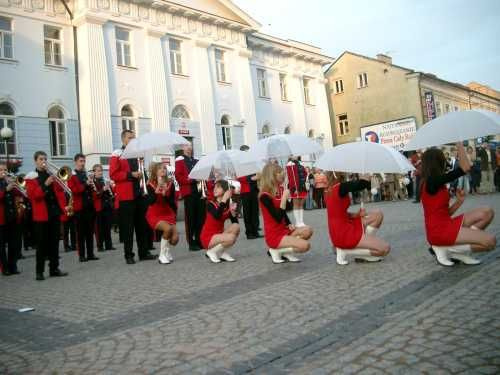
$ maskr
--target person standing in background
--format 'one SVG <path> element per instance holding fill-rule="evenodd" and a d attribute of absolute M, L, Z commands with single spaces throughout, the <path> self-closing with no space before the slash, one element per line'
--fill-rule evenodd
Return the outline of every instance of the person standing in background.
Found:
<path fill-rule="evenodd" d="M 494 178 L 494 171 L 496 168 L 496 159 L 489 147 L 488 142 L 483 142 L 478 150 L 477 155 L 480 160 L 481 170 L 481 178 L 480 191 L 482 194 L 493 193 L 494 191 L 494 186 L 493 182 Z"/>
<path fill-rule="evenodd" d="M 326 175 L 321 170 L 317 169 L 315 174 L 314 175 L 314 195 L 315 193 L 314 199 L 316 203 L 316 208 L 321 209 L 326 207 L 325 202 L 324 195 L 325 187 L 326 189 L 328 183 Z"/>

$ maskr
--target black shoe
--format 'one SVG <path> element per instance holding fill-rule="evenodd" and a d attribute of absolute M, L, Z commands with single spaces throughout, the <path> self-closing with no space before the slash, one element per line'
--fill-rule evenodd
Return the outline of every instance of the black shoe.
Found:
<path fill-rule="evenodd" d="M 195 244 L 191 245 L 189 247 L 190 252 L 191 251 L 200 251 L 201 249 L 201 247 Z"/>
<path fill-rule="evenodd" d="M 79 257 L 79 261 L 82 262 L 87 262 L 88 259 L 85 257 L 81 257 L 83 256 Z"/>
<path fill-rule="evenodd" d="M 263 234 L 257 233 L 255 235 L 256 238 L 262 238 L 265 236 L 261 235 Z"/>
<path fill-rule="evenodd" d="M 10 271 L 10 274 L 13 275 L 20 274 L 20 272 L 17 268 L 15 269 Z"/>
<path fill-rule="evenodd" d="M 147 254 L 141 257 L 139 257 L 139 260 L 142 261 L 153 260 L 157 259 L 157 256 L 152 254 Z"/>
<path fill-rule="evenodd" d="M 105 251 L 103 247 L 98 247 L 97 250 L 99 252 L 104 252 Z"/>
<path fill-rule="evenodd" d="M 70 247 L 65 247 L 64 251 L 67 253 L 67 252 L 71 252 L 72 251 Z"/>
<path fill-rule="evenodd" d="M 127 258 L 126 260 L 126 264 L 134 264 L 137 262 L 135 262 L 134 258 Z"/>
<path fill-rule="evenodd" d="M 91 256 L 90 256 L 86 259 L 89 261 L 99 260 L 99 258 L 93 255 Z"/>
<path fill-rule="evenodd" d="M 418 203 L 416 204 L 420 203 L 420 200 L 414 200 L 413 203 Z"/>
<path fill-rule="evenodd" d="M 116 248 L 114 247 L 109 247 L 111 248 L 106 248 L 106 250 L 116 250 Z"/>
<path fill-rule="evenodd" d="M 63 277 L 68 275 L 68 272 L 60 271 L 62 270 L 57 269 L 57 270 L 50 272 L 50 276 L 53 277 Z"/>
<path fill-rule="evenodd" d="M 248 240 L 252 240 L 258 238 L 254 235 L 248 235 L 247 238 Z"/>
<path fill-rule="evenodd" d="M 19 255 L 18 259 L 25 259 L 26 257 L 22 254 L 20 255 Z"/>
<path fill-rule="evenodd" d="M 36 275 L 36 279 L 37 281 L 41 281 L 45 280 L 43 273 L 37 273 Z"/>
<path fill-rule="evenodd" d="M 10 276 L 11 274 L 11 272 L 7 270 L 3 270 L 2 273 L 4 276 Z"/>

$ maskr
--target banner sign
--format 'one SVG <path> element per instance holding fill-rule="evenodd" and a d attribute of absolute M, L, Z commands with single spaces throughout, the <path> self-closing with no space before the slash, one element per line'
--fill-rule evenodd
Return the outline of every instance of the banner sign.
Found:
<path fill-rule="evenodd" d="M 427 117 L 428 121 L 432 120 L 432 119 L 436 118 L 436 111 L 434 99 L 433 94 L 432 92 L 425 92 L 424 97 L 425 95 L 425 101 Z"/>
<path fill-rule="evenodd" d="M 392 147 L 399 151 L 403 149 L 408 142 L 409 142 L 416 132 L 416 123 L 414 117 L 373 125 L 360 128 L 361 138 L 364 140 L 372 142 L 384 144 Z"/>

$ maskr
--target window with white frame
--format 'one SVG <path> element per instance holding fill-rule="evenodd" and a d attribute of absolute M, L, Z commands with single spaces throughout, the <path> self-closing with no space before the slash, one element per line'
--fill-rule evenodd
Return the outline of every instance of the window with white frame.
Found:
<path fill-rule="evenodd" d="M 117 65 L 125 66 L 130 67 L 132 66 L 131 47 L 131 40 L 130 31 L 126 29 L 118 27 L 115 27 L 116 44 L 117 60 Z"/>
<path fill-rule="evenodd" d="M 226 72 L 225 61 L 225 51 L 224 51 L 220 49 L 215 49 L 216 74 L 217 81 L 222 82 L 227 82 Z"/>
<path fill-rule="evenodd" d="M 268 124 L 264 124 L 262 127 L 262 133 L 261 131 L 262 138 L 266 138 L 270 136 L 270 125 Z"/>
<path fill-rule="evenodd" d="M 438 101 L 437 100 L 435 104 L 436 106 L 436 116 L 441 116 L 442 112 L 441 103 Z"/>
<path fill-rule="evenodd" d="M 67 155 L 67 136 L 66 123 L 63 112 L 59 107 L 55 106 L 50 109 L 48 113 L 49 125 L 50 136 L 51 142 L 51 155 L 59 157 Z"/>
<path fill-rule="evenodd" d="M 358 74 L 357 81 L 358 88 L 363 88 L 368 86 L 367 73 L 360 73 L 362 74 Z"/>
<path fill-rule="evenodd" d="M 344 89 L 343 84 L 343 80 L 341 79 L 339 79 L 335 81 L 334 86 L 335 92 L 336 94 L 343 93 Z"/>
<path fill-rule="evenodd" d="M 12 20 L 8 18 L 0 16 L 0 58 L 13 59 L 13 47 L 12 26 Z"/>
<path fill-rule="evenodd" d="M 130 106 L 131 105 L 124 105 L 121 110 L 121 116 L 122 130 L 129 130 L 135 132 L 136 130 L 136 117 L 134 116 L 134 112 Z"/>
<path fill-rule="evenodd" d="M 221 117 L 222 137 L 223 145 L 225 150 L 229 150 L 232 149 L 232 139 L 230 123 L 229 116 L 225 115 Z"/>
<path fill-rule="evenodd" d="M 287 101 L 289 100 L 288 95 L 287 76 L 286 74 L 280 73 L 279 78 L 280 82 L 280 86 L 281 98 L 283 101 Z"/>
<path fill-rule="evenodd" d="M 349 132 L 349 126 L 347 114 L 343 114 L 338 116 L 338 125 L 339 135 L 347 135 Z"/>
<path fill-rule="evenodd" d="M 257 78 L 259 94 L 260 97 L 268 97 L 267 83 L 266 78 L 266 71 L 263 69 L 257 69 Z"/>
<path fill-rule="evenodd" d="M 184 105 L 176 105 L 172 111 L 171 117 L 177 119 L 188 119 L 190 118 L 189 113 Z"/>
<path fill-rule="evenodd" d="M 311 105 L 312 103 L 311 92 L 310 83 L 310 79 L 306 78 L 304 78 L 303 81 L 304 99 L 306 104 Z"/>
<path fill-rule="evenodd" d="M 0 105 L 0 130 L 7 127 L 13 131 L 13 135 L 7 142 L 7 149 L 9 155 L 13 155 L 17 154 L 17 151 L 15 114 L 13 107 L 7 102 L 2 102 Z M 6 143 L 2 140 L 0 143 L 0 155 L 6 155 Z"/>
<path fill-rule="evenodd" d="M 183 74 L 182 59 L 181 41 L 174 39 L 170 39 L 169 41 L 170 57 L 171 73 L 176 74 Z"/>
<path fill-rule="evenodd" d="M 49 65 L 53 65 L 62 66 L 62 58 L 61 35 L 61 29 L 53 26 L 44 25 L 44 44 L 45 60 L 45 64 Z"/>

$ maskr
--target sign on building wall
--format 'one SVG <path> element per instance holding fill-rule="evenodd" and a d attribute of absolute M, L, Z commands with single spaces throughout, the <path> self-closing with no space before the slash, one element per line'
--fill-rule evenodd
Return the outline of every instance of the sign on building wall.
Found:
<path fill-rule="evenodd" d="M 368 126 L 360 128 L 361 136 L 363 140 L 384 144 L 393 147 L 397 150 L 401 150 L 409 142 L 416 132 L 416 122 L 414 118 L 407 118 L 399 120 Z"/>
<path fill-rule="evenodd" d="M 424 96 L 425 100 L 426 110 L 428 122 L 429 121 L 433 119 L 436 118 L 436 111 L 434 99 L 433 94 L 432 92 L 425 92 Z"/>

